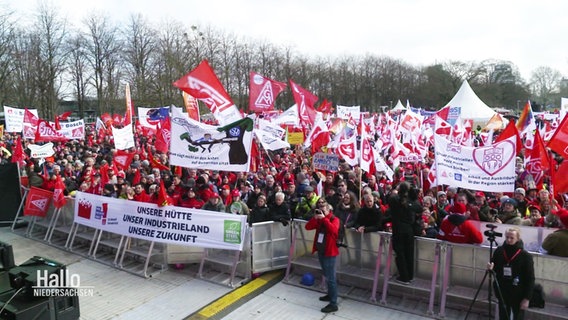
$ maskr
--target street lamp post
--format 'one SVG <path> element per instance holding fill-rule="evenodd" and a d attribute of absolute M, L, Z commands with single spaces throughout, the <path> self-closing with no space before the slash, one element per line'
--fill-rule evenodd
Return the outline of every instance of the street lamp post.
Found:
<path fill-rule="evenodd" d="M 520 111 L 520 100 L 517 100 L 517 111 Z"/>

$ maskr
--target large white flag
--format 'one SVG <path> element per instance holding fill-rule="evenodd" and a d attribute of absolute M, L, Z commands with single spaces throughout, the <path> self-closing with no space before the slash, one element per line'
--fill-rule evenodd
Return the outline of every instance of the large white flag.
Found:
<path fill-rule="evenodd" d="M 246 117 L 223 126 L 212 126 L 195 121 L 173 107 L 172 111 L 171 124 L 170 164 L 179 166 L 203 169 L 230 171 L 248 171 L 252 144 L 252 134 L 254 122 L 252 118 Z"/>
<path fill-rule="evenodd" d="M 288 125 L 299 126 L 299 117 L 298 108 L 296 104 L 293 105 L 293 106 L 286 110 L 279 116 L 272 121 L 273 124 L 283 124 Z"/>
<path fill-rule="evenodd" d="M 290 144 L 281 138 L 275 136 L 270 132 L 259 129 L 254 129 L 254 133 L 264 149 L 273 151 L 285 148 L 290 148 Z"/>
<path fill-rule="evenodd" d="M 116 149 L 121 150 L 126 150 L 130 148 L 135 146 L 133 133 L 132 128 L 132 124 L 128 124 L 123 128 L 118 129 L 113 126 L 112 131 L 115 147 Z"/>
<path fill-rule="evenodd" d="M 443 184 L 475 190 L 490 192 L 513 192 L 515 189 L 515 181 L 516 177 L 515 168 L 515 162 L 516 141 L 514 136 L 510 138 L 489 146 L 479 147 L 468 147 L 450 142 L 450 141 L 436 134 L 435 139 L 436 178 L 439 186 Z"/>

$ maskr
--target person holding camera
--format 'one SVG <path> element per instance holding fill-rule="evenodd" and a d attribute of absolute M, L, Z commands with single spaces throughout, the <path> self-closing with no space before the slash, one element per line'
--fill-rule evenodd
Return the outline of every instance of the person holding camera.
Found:
<path fill-rule="evenodd" d="M 510 227 L 505 233 L 505 243 L 497 248 L 493 254 L 492 261 L 488 265 L 488 269 L 495 271 L 496 284 L 494 284 L 499 302 L 499 319 L 510 319 L 509 315 L 512 313 L 514 320 L 523 320 L 525 311 L 529 306 L 529 302 L 532 296 L 535 282 L 534 267 L 533 259 L 530 253 L 523 248 L 523 244 L 520 235 L 520 229 L 517 227 Z"/>
<path fill-rule="evenodd" d="M 337 297 L 337 292 L 336 272 L 335 268 L 336 262 L 336 257 L 340 254 L 337 245 L 340 223 L 340 219 L 336 217 L 332 214 L 332 207 L 324 199 L 318 200 L 318 206 L 314 211 L 314 216 L 306 223 L 305 230 L 316 230 L 314 238 L 314 244 L 312 249 L 312 253 L 317 252 L 321 268 L 326 280 L 327 290 L 327 294 L 319 298 L 320 301 L 329 301 L 328 305 L 321 309 L 321 312 L 326 313 L 334 312 L 338 310 Z"/>

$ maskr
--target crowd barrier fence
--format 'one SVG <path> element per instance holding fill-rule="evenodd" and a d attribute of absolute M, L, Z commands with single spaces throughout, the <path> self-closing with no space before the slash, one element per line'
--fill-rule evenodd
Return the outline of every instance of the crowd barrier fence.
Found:
<path fill-rule="evenodd" d="M 315 230 L 305 230 L 305 221 L 295 220 L 286 226 L 279 222 L 269 222 L 257 223 L 247 227 L 243 251 L 212 249 L 166 244 L 126 237 L 103 230 L 83 226 L 73 222 L 74 202 L 72 197 L 62 209 L 50 208 L 46 218 L 22 217 L 29 221 L 24 235 L 132 273 L 147 277 L 164 270 L 172 263 L 199 262 L 199 276 L 208 280 L 234 286 L 247 281 L 255 274 L 277 269 L 285 269 L 285 282 L 298 285 L 297 276 L 308 270 L 321 276 L 317 255 L 311 254 Z M 433 239 L 417 237 L 415 245 L 415 280 L 410 287 L 401 285 L 392 280 L 397 276 L 390 232 L 359 233 L 348 229 L 345 236 L 346 248 L 340 248 L 340 255 L 337 261 L 337 282 L 352 289 L 339 294 L 348 296 L 357 291 L 355 298 L 385 305 L 389 304 L 389 295 L 409 290 L 416 295 L 422 295 L 428 301 L 427 308 L 423 313 L 440 317 L 445 317 L 447 304 L 461 300 L 462 305 L 471 300 L 485 274 L 490 248 L 486 236 L 482 245 L 455 244 Z M 540 244 L 553 229 L 520 226 L 522 239 L 534 258 L 536 282 L 543 286 L 548 303 L 568 314 L 568 278 L 566 274 L 568 259 L 539 253 Z M 225 270 L 229 278 L 207 279 L 206 274 L 213 269 Z M 183 249 L 172 261 L 168 254 L 168 247 Z M 509 225 L 497 225 L 495 232 L 504 234 Z M 490 229 L 485 223 L 477 223 L 482 233 Z M 320 281 L 319 290 L 324 290 L 324 281 Z M 498 242 L 504 241 L 504 237 L 497 237 Z"/>

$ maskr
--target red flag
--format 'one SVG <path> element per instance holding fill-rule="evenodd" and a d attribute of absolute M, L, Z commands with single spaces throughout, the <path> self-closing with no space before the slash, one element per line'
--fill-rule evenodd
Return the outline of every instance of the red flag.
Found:
<path fill-rule="evenodd" d="M 127 83 L 125 87 L 125 88 L 126 110 L 124 120 L 124 126 L 128 125 L 132 123 L 132 118 L 134 114 L 134 109 L 133 104 L 131 99 L 130 88 L 129 83 Z"/>
<path fill-rule="evenodd" d="M 532 176 L 536 184 L 539 185 L 544 177 L 545 172 L 550 168 L 550 161 L 548 153 L 545 147 L 544 142 L 542 138 L 538 129 L 537 128 L 534 138 L 534 142 L 532 150 L 530 150 L 525 160 L 525 168 L 528 173 Z"/>
<path fill-rule="evenodd" d="M 298 113 L 300 118 L 300 122 L 305 126 L 309 124 L 309 125 L 313 125 L 315 121 L 316 111 L 314 108 L 314 105 L 319 98 L 307 90 L 298 85 L 291 80 L 289 80 L 294 100 L 298 108 Z"/>
<path fill-rule="evenodd" d="M 449 117 L 450 106 L 449 105 L 445 107 L 444 107 L 436 112 L 435 114 L 442 119 L 447 122 Z"/>
<path fill-rule="evenodd" d="M 140 170 L 138 167 L 136 170 L 135 168 L 134 178 L 133 176 L 132 186 L 134 186 L 139 183 L 140 183 L 141 179 L 141 175 Z"/>
<path fill-rule="evenodd" d="M 547 146 L 548 147 L 563 157 L 565 160 L 568 159 L 568 116 L 565 116 L 560 124 L 550 139 Z"/>
<path fill-rule="evenodd" d="M 46 217 L 51 202 L 53 198 L 53 192 L 43 189 L 35 187 L 31 187 L 26 199 L 26 201 L 23 212 L 24 216 L 33 216 Z"/>
<path fill-rule="evenodd" d="M 54 207 L 59 209 L 65 205 L 67 201 L 64 195 L 65 186 L 61 177 L 57 175 L 57 178 L 53 194 Z"/>
<path fill-rule="evenodd" d="M 513 136 L 516 136 L 516 154 L 520 154 L 522 147 L 522 141 L 521 141 L 519 133 L 514 122 L 513 121 L 509 121 L 508 125 L 503 130 L 499 136 L 495 139 L 494 143 L 498 143 L 499 142 L 507 139 Z"/>
<path fill-rule="evenodd" d="M 21 140 L 21 136 L 18 136 L 16 142 L 15 141 L 11 162 L 14 163 L 18 163 L 23 166 L 25 160 L 28 156 L 24 153 Z"/>
<path fill-rule="evenodd" d="M 134 157 L 135 153 L 136 152 L 130 152 L 122 150 L 117 150 L 113 158 L 113 164 L 114 164 L 119 168 L 125 170 L 129 167 Z"/>
<path fill-rule="evenodd" d="M 25 139 L 35 139 L 35 133 L 36 133 L 39 120 L 40 119 L 36 116 L 26 108 L 24 111 L 23 128 L 22 134 Z"/>
<path fill-rule="evenodd" d="M 101 176 L 101 185 L 104 186 L 108 183 L 109 179 L 108 174 L 109 168 L 110 168 L 108 163 L 106 163 L 99 168 L 99 172 Z"/>
<path fill-rule="evenodd" d="M 40 120 L 38 124 L 37 129 L 35 135 L 35 142 L 52 142 L 56 141 L 61 142 L 67 141 L 68 139 L 57 131 L 51 126 L 47 120 Z"/>
<path fill-rule="evenodd" d="M 328 100 L 324 98 L 324 99 L 321 104 L 320 104 L 316 110 L 325 114 L 326 113 L 331 113 L 333 108 L 332 107 L 332 102 L 330 101 L 326 101 Z"/>
<path fill-rule="evenodd" d="M 60 115 L 56 115 L 55 120 L 55 129 L 57 130 L 61 130 L 61 127 L 59 121 L 66 121 L 67 119 L 72 113 L 71 111 L 68 111 Z"/>
<path fill-rule="evenodd" d="M 249 167 L 249 171 L 252 172 L 257 172 L 261 166 L 260 161 L 261 158 L 260 153 L 258 146 L 258 145 L 255 141 L 251 146 L 251 153 L 250 158 L 251 158 Z"/>
<path fill-rule="evenodd" d="M 312 153 L 322 152 L 321 148 L 326 146 L 331 141 L 329 130 L 326 124 L 322 119 L 318 119 L 318 121 L 314 125 L 312 129 L 304 142 L 305 146 L 311 145 L 311 149 Z"/>
<path fill-rule="evenodd" d="M 198 101 L 192 96 L 184 91 L 182 92 L 185 108 L 186 106 L 186 111 L 189 117 L 190 118 L 196 121 L 200 122 L 200 115 Z"/>
<path fill-rule="evenodd" d="M 158 124 L 158 128 L 156 136 L 155 145 L 156 150 L 166 154 L 169 150 L 171 135 L 171 124 L 170 119 L 168 116 L 166 119 L 160 120 L 160 123 Z"/>
<path fill-rule="evenodd" d="M 113 120 L 109 113 L 103 113 L 100 117 L 105 127 L 105 129 L 110 129 L 111 125 L 112 127 Z"/>
<path fill-rule="evenodd" d="M 160 179 L 160 186 L 158 192 L 158 206 L 162 207 L 164 206 L 171 205 L 170 200 L 170 199 L 167 194 L 163 179 Z"/>
<path fill-rule="evenodd" d="M 568 179 L 565 177 L 568 177 L 568 161 L 563 161 L 560 165 L 553 177 L 554 185 L 554 192 L 555 194 L 559 194 L 568 192 Z"/>
<path fill-rule="evenodd" d="M 231 99 L 220 81 L 209 64 L 207 60 L 203 60 L 196 68 L 173 83 L 173 85 L 185 92 L 202 101 L 206 104 L 219 122 L 221 126 L 232 123 L 238 120 L 242 119 L 242 115 Z"/>
<path fill-rule="evenodd" d="M 261 76 L 261 75 L 251 71 L 250 73 L 249 96 L 249 110 L 258 113 L 273 110 L 274 108 L 274 102 L 276 98 L 286 87 L 286 83 L 280 82 Z"/>
<path fill-rule="evenodd" d="M 24 123 L 28 123 L 33 126 L 37 126 L 39 121 L 39 118 L 36 116 L 26 108 L 24 111 Z"/>
<path fill-rule="evenodd" d="M 168 171 L 171 169 L 167 166 L 166 166 L 160 162 L 159 162 L 156 160 L 151 152 L 150 148 L 149 146 L 147 150 L 148 152 L 148 158 L 150 161 L 151 166 L 154 168 L 159 168 L 160 170 L 164 170 Z"/>
<path fill-rule="evenodd" d="M 115 127 L 119 127 L 123 125 L 123 120 L 124 120 L 122 116 L 118 114 L 114 114 L 112 117 L 112 125 Z"/>

